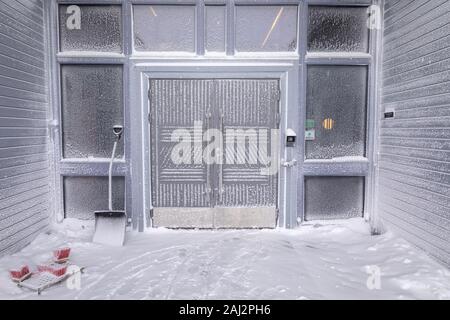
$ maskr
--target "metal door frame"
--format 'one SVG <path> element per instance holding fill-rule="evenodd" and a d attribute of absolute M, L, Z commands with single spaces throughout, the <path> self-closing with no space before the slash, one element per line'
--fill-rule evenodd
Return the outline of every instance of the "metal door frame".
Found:
<path fill-rule="evenodd" d="M 308 52 L 307 46 L 309 18 L 308 11 L 310 6 L 336 6 L 341 8 L 346 6 L 365 7 L 376 5 L 383 9 L 384 0 L 362 0 L 348 1 L 326 0 L 307 0 L 302 3 L 303 8 L 300 20 L 299 37 L 299 50 L 302 72 L 299 79 L 300 103 L 302 110 L 301 116 L 306 119 L 307 89 L 308 78 L 307 71 L 309 66 L 366 66 L 368 71 L 367 88 L 366 121 L 366 154 L 359 160 L 351 162 L 335 162 L 327 160 L 307 160 L 305 156 L 306 143 L 304 134 L 306 127 L 305 120 L 300 124 L 301 140 L 305 147 L 303 150 L 299 150 L 299 180 L 299 188 L 303 197 L 302 205 L 299 209 L 299 221 L 305 221 L 305 198 L 304 181 L 305 177 L 335 176 L 346 177 L 364 177 L 364 202 L 362 218 L 371 223 L 372 227 L 377 227 L 376 214 L 376 181 L 378 161 L 378 139 L 377 134 L 379 126 L 379 115 L 378 111 L 380 67 L 382 38 L 382 29 L 369 29 L 369 49 L 367 53 L 349 52 L 332 53 L 322 52 L 318 53 Z"/>
<path fill-rule="evenodd" d="M 135 63 L 131 69 L 130 82 L 131 101 L 130 116 L 130 131 L 132 144 L 131 151 L 132 188 L 133 200 L 133 217 L 138 217 L 139 229 L 142 230 L 147 227 L 152 227 L 151 215 L 151 177 L 150 134 L 148 118 L 150 107 L 148 96 L 150 84 L 149 79 L 225 79 L 229 78 L 236 79 L 279 79 L 281 92 L 280 105 L 281 120 L 280 125 L 280 154 L 279 163 L 281 164 L 283 160 L 295 156 L 296 152 L 289 151 L 284 148 L 284 133 L 288 127 L 298 129 L 300 123 L 301 115 L 299 104 L 298 85 L 299 70 L 298 61 L 294 60 L 288 60 L 283 63 L 270 61 L 257 63 L 249 63 L 244 61 L 239 63 L 226 61 L 213 63 L 202 62 L 169 63 L 165 62 L 155 63 Z M 279 212 L 278 227 L 291 228 L 297 226 L 297 167 L 292 168 L 280 168 L 278 180 L 278 204 Z M 300 142 L 297 148 L 304 146 Z"/>

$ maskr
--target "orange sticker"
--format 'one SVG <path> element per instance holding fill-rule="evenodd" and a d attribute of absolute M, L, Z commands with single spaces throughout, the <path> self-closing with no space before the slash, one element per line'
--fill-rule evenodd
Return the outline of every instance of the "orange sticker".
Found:
<path fill-rule="evenodd" d="M 326 130 L 333 130 L 335 123 L 336 122 L 332 119 L 330 118 L 326 118 L 328 119 L 325 119 L 322 123 L 323 128 Z"/>

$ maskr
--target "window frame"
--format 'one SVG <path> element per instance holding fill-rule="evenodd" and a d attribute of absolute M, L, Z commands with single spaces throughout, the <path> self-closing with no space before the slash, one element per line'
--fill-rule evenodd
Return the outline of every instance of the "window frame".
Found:
<path fill-rule="evenodd" d="M 64 158 L 63 148 L 62 111 L 62 79 L 61 74 L 63 65 L 118 65 L 122 67 L 124 132 L 124 158 L 116 160 L 113 169 L 113 176 L 125 178 L 125 209 L 131 219 L 132 210 L 131 191 L 131 177 L 129 173 L 130 154 L 129 131 L 130 121 L 128 113 L 129 105 L 128 69 L 129 63 L 126 57 L 131 52 L 129 42 L 130 36 L 128 26 L 131 22 L 127 13 L 130 6 L 129 1 L 115 0 L 97 0 L 93 1 L 79 0 L 54 0 L 46 2 L 46 14 L 48 18 L 48 62 L 50 71 L 49 78 L 52 89 L 50 96 L 52 107 L 52 120 L 50 126 L 53 143 L 53 160 L 55 174 L 53 180 L 55 192 L 53 210 L 56 216 L 56 221 L 60 222 L 65 219 L 64 182 L 64 177 L 108 177 L 109 163 L 106 159 L 76 159 Z M 59 24 L 60 18 L 59 13 L 60 5 L 117 5 L 121 7 L 122 30 L 122 53 L 97 52 L 93 51 L 65 52 L 61 51 L 61 41 L 59 31 Z"/>
<path fill-rule="evenodd" d="M 302 69 L 300 83 L 300 93 L 302 113 L 306 121 L 307 110 L 307 101 L 306 97 L 308 80 L 307 75 L 309 66 L 347 66 L 364 66 L 368 67 L 366 119 L 366 153 L 365 157 L 355 161 L 320 160 L 306 159 L 306 145 L 305 136 L 306 124 L 304 120 L 300 124 L 301 140 L 305 142 L 303 146 L 299 151 L 299 198 L 299 208 L 298 217 L 299 221 L 305 221 L 305 205 L 306 201 L 305 186 L 305 178 L 325 176 L 365 177 L 364 190 L 364 218 L 368 220 L 373 212 L 373 197 L 375 173 L 372 169 L 375 165 L 375 120 L 377 115 L 376 99 L 376 89 L 377 63 L 379 56 L 377 45 L 381 33 L 376 30 L 369 30 L 369 47 L 367 53 L 359 52 L 308 52 L 309 6 L 364 7 L 368 8 L 378 2 L 369 0 L 346 0 L 342 1 L 336 0 L 305 0 L 302 19 L 303 23 L 300 29 L 302 39 L 300 56 Z"/>

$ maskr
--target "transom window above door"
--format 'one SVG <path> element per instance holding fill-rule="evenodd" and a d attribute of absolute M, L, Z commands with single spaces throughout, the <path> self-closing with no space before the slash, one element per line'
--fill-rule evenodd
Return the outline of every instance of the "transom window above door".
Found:
<path fill-rule="evenodd" d="M 83 2 L 63 3 L 58 5 L 59 49 L 61 53 L 93 52 L 121 54 L 133 53 L 137 55 L 156 55 L 160 54 L 213 56 L 227 55 L 281 53 L 298 55 L 299 3 L 280 5 L 278 0 L 251 3 L 247 2 L 221 0 L 162 2 L 155 3 L 142 1 L 138 3 L 128 0 L 123 0 L 122 5 L 117 2 L 93 1 L 91 5 Z M 123 5 L 129 2 L 129 6 Z"/>

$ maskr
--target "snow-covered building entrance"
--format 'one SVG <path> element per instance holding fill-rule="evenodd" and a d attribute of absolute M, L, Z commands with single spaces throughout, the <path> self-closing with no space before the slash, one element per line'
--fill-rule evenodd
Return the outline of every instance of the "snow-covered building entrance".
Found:
<path fill-rule="evenodd" d="M 126 211 L 133 230 L 162 226 L 180 228 L 295 228 L 307 221 L 362 217 L 370 222 L 375 233 L 391 227 L 444 263 L 450 264 L 449 95 L 449 1 L 343 0 L 31 0 L 0 1 L 0 255 L 17 250 L 46 229 L 51 220 L 60 222 L 67 218 L 92 219 L 94 211 L 108 207 L 108 161 L 114 141 L 112 129 L 116 124 L 125 127 L 113 172 L 113 208 Z"/>

